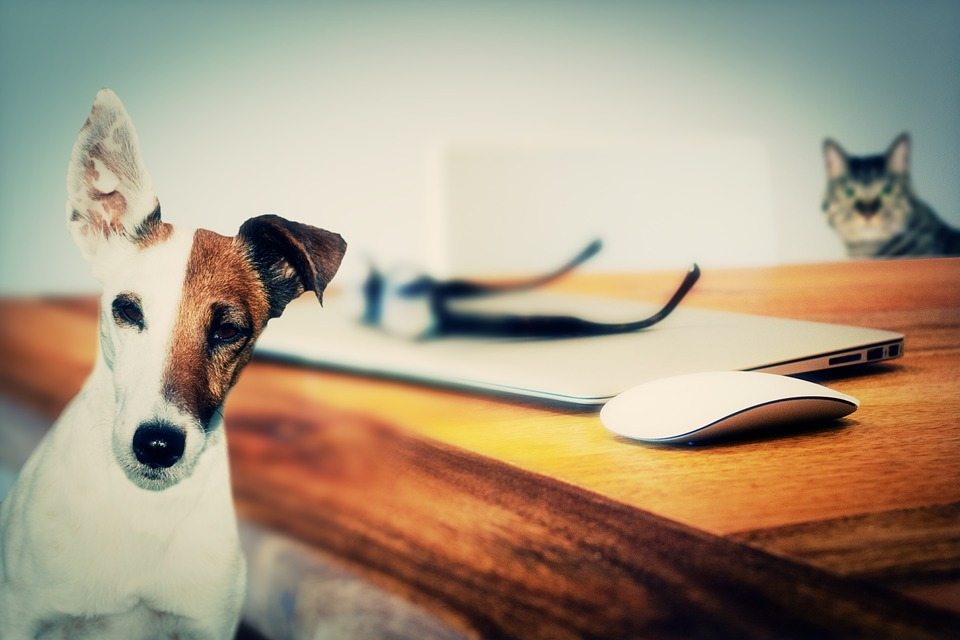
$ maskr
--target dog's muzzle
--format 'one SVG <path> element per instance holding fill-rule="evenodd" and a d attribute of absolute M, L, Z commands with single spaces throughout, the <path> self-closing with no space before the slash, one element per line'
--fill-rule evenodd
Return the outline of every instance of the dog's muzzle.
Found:
<path fill-rule="evenodd" d="M 184 432 L 174 426 L 161 422 L 142 423 L 134 434 L 132 444 L 134 455 L 139 462 L 154 469 L 168 468 L 174 465 L 183 456 L 186 438 Z"/>

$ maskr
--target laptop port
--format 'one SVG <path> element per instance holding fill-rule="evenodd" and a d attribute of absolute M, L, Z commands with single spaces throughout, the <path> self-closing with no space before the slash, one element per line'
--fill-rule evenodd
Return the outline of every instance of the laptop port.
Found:
<path fill-rule="evenodd" d="M 888 347 L 887 352 L 888 357 L 897 357 L 900 353 L 900 344 L 895 344 Z"/>
<path fill-rule="evenodd" d="M 845 355 L 833 357 L 828 360 L 828 365 L 832 366 L 857 362 L 861 361 L 863 357 L 863 353 L 853 353 Z"/>
<path fill-rule="evenodd" d="M 884 350 L 883 347 L 877 347 L 867 350 L 867 360 L 871 361 L 879 359 L 883 357 Z"/>

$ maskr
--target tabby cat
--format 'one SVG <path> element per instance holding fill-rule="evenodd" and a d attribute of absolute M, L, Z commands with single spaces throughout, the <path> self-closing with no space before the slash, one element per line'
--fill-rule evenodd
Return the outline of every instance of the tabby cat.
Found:
<path fill-rule="evenodd" d="M 824 141 L 823 150 L 828 180 L 823 208 L 829 223 L 845 242 L 848 255 L 852 257 L 875 257 L 960 255 L 960 232 L 944 223 L 928 205 L 916 197 L 911 188 L 909 172 L 910 138 L 906 132 L 896 138 L 884 155 L 850 156 L 831 138 Z"/>

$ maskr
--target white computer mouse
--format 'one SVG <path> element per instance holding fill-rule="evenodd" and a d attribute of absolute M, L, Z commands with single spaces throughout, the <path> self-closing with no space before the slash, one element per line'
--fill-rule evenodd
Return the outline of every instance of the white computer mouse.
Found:
<path fill-rule="evenodd" d="M 646 382 L 621 393 L 609 401 L 600 412 L 601 421 L 608 430 L 628 438 L 660 443 L 694 443 L 726 437 L 753 429 L 806 421 L 825 421 L 846 416 L 859 408 L 859 401 L 855 398 L 809 381 L 785 376 L 756 372 L 722 371 L 680 375 Z"/>

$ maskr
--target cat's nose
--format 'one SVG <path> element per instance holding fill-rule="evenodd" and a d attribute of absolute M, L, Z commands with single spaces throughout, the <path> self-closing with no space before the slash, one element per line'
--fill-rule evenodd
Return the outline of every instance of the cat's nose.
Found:
<path fill-rule="evenodd" d="M 880 199 L 868 200 L 870 201 L 860 200 L 856 201 L 855 208 L 860 214 L 867 218 L 868 218 L 874 215 L 879 211 L 880 205 Z"/>

